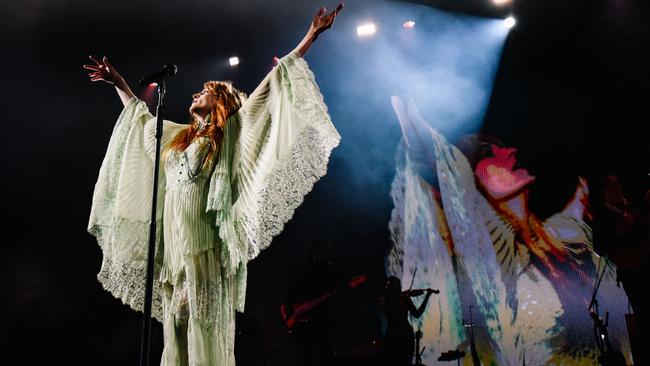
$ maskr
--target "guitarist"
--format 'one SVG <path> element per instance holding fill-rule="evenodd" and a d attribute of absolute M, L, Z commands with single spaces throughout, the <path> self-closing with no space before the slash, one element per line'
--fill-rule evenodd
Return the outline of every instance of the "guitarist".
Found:
<path fill-rule="evenodd" d="M 317 239 L 310 245 L 310 257 L 307 266 L 294 275 L 286 303 L 290 305 L 283 307 L 284 315 L 287 319 L 296 318 L 296 322 L 287 327 L 290 332 L 292 345 L 295 350 L 295 366 L 332 365 L 334 353 L 334 330 L 335 322 L 333 301 L 331 297 L 322 297 L 343 282 L 343 278 L 334 263 L 332 243 L 328 240 L 322 239 Z M 291 304 L 299 304 L 311 301 L 320 298 L 324 298 L 317 305 L 310 308 L 305 317 L 295 317 Z"/>

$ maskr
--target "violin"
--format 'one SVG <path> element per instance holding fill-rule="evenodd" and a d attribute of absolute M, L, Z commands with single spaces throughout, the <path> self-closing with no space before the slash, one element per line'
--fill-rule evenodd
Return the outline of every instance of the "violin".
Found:
<path fill-rule="evenodd" d="M 433 293 L 438 295 L 439 291 L 439 290 L 428 288 L 426 289 L 414 289 L 406 290 L 402 292 L 402 296 L 408 296 L 413 297 L 420 296 L 426 293 L 429 294 Z"/>

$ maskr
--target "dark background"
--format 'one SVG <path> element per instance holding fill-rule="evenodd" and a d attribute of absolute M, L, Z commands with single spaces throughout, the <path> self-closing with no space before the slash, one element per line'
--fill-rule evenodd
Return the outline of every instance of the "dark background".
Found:
<path fill-rule="evenodd" d="M 202 80 L 227 78 L 249 93 L 272 66 L 272 57 L 285 55 L 299 42 L 318 6 L 336 7 L 333 1 L 148 1 L 124 2 L 28 0 L 1 4 L 0 109 L 3 113 L 1 180 L 5 215 L 2 263 L 4 321 L 1 328 L 6 358 L 17 357 L 20 364 L 137 364 L 139 350 L 141 317 L 103 291 L 95 276 L 102 260 L 99 248 L 85 230 L 98 169 L 121 104 L 110 86 L 90 84 L 82 67 L 90 53 L 109 57 L 135 89 L 136 79 L 171 61 L 182 69 L 169 85 L 167 118 L 183 122 L 192 92 L 200 90 Z M 520 157 L 538 178 L 530 203 L 540 216 L 557 211 L 571 194 L 578 175 L 593 177 L 617 172 L 632 192 L 649 183 L 650 161 L 647 138 L 650 46 L 650 10 L 646 2 L 630 0 L 555 1 L 522 0 L 503 10 L 479 0 L 417 2 L 452 11 L 501 19 L 511 11 L 518 21 L 506 40 L 484 121 L 484 131 L 500 137 L 506 143 L 520 148 Z M 307 262 L 309 243 L 322 236 L 333 241 L 335 262 L 343 275 L 368 274 L 369 282 L 338 300 L 335 327 L 341 348 L 371 360 L 372 342 L 378 335 L 381 323 L 376 304 L 384 282 L 384 257 L 389 244 L 387 225 L 392 207 L 388 191 L 394 170 L 393 154 L 401 136 L 387 100 L 364 100 L 363 95 L 355 95 L 367 111 L 362 113 L 337 107 L 337 96 L 327 77 L 348 71 L 340 62 L 360 51 L 349 45 L 333 45 L 326 32 L 308 54 L 333 119 L 344 139 L 330 161 L 329 170 L 272 246 L 250 264 L 246 314 L 239 318 L 238 359 L 282 365 L 292 351 L 278 314 L 278 307 L 285 298 L 294 273 Z M 354 28 L 361 19 L 379 11 L 385 2 L 350 0 L 331 32 L 348 32 L 353 39 Z M 161 350 L 162 328 L 154 322 L 152 360 L 157 360 Z M 229 56 L 237 55 L 243 62 L 236 70 L 225 65 Z M 382 87 L 368 80 L 367 88 Z"/>

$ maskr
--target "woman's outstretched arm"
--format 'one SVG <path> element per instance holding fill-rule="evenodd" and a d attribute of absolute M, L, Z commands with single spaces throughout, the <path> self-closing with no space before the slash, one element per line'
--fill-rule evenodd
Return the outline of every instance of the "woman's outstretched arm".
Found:
<path fill-rule="evenodd" d="M 314 17 L 307 33 L 303 39 L 296 48 L 295 50 L 302 58 L 320 34 L 331 27 L 338 13 L 343 7 L 343 3 L 340 3 L 335 10 L 328 15 L 324 16 L 326 10 L 323 6 Z"/>
<path fill-rule="evenodd" d="M 90 80 L 94 82 L 99 81 L 103 81 L 115 86 L 118 95 L 124 106 L 135 96 L 123 78 L 115 68 L 111 64 L 106 57 L 103 57 L 101 61 L 92 55 L 88 57 L 96 64 L 87 64 L 83 65 L 84 69 L 91 70 L 89 74 Z"/>

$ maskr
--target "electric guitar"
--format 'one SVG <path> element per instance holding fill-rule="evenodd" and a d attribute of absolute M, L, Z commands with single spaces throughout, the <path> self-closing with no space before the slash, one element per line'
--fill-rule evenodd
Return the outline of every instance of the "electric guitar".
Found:
<path fill-rule="evenodd" d="M 298 322 L 304 322 L 309 320 L 309 316 L 308 312 L 322 303 L 334 295 L 341 290 L 348 287 L 353 288 L 365 282 L 367 277 L 363 275 L 350 278 L 347 283 L 331 291 L 326 292 L 317 298 L 300 303 L 287 306 L 286 304 L 281 305 L 280 312 L 285 325 L 288 331 L 291 332 Z"/>

